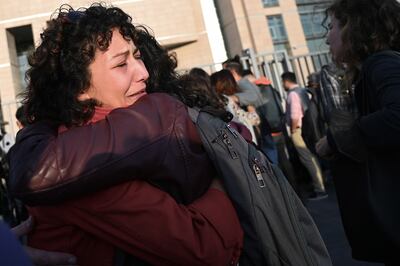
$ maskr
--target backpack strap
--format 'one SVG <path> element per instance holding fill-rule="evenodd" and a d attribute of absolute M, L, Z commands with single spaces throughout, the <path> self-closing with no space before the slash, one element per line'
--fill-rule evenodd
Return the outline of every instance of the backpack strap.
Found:
<path fill-rule="evenodd" d="M 196 124 L 197 122 L 198 117 L 200 112 L 200 109 L 196 107 L 190 108 L 192 107 L 188 107 L 188 113 L 192 121 L 192 122 Z"/>

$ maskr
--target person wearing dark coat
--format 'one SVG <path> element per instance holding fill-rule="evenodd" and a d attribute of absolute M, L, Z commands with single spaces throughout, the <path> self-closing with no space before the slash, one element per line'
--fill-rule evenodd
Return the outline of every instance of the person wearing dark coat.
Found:
<path fill-rule="evenodd" d="M 337 0 L 328 8 L 327 13 L 331 19 L 328 43 L 335 63 L 346 65 L 346 78 L 349 87 L 355 86 L 355 99 L 358 111 L 357 115 L 343 111 L 332 111 L 328 135 L 317 144 L 317 151 L 321 156 L 332 159 L 332 170 L 344 227 L 355 259 L 385 263 L 385 265 L 400 265 L 400 235 L 400 87 L 400 15 L 400 3 L 395 0 Z"/>

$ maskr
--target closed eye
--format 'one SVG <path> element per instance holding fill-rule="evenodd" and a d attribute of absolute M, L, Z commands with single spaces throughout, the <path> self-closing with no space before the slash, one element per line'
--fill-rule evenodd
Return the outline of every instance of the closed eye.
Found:
<path fill-rule="evenodd" d="M 121 63 L 116 66 L 117 67 L 123 67 L 127 65 L 125 61 L 124 63 Z"/>

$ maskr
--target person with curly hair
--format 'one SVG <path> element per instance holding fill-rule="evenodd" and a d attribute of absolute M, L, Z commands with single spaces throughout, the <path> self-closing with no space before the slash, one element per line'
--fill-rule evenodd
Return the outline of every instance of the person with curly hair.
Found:
<path fill-rule="evenodd" d="M 347 86 L 355 86 L 355 97 L 358 113 L 354 119 L 354 114 L 341 111 L 332 111 L 328 136 L 317 143 L 317 150 L 320 155 L 331 159 L 335 185 L 344 226 L 355 259 L 377 262 L 382 262 L 386 265 L 399 265 L 400 237 L 400 214 L 399 210 L 400 196 L 399 162 L 400 158 L 400 12 L 400 3 L 395 0 L 335 0 L 327 10 L 330 20 L 329 31 L 327 39 L 334 61 L 341 67 L 345 66 Z"/>
<path fill-rule="evenodd" d="M 25 110 L 30 124 L 18 133 L 16 144 L 10 153 L 10 191 L 27 204 L 37 226 L 28 236 L 29 245 L 35 248 L 74 254 L 79 265 L 172 265 L 233 265 L 238 261 L 242 245 L 243 235 L 237 215 L 220 182 L 215 178 L 216 172 L 203 147 L 195 126 L 189 117 L 186 106 L 219 105 L 191 92 L 179 79 L 175 71 L 177 63 L 144 27 L 133 25 L 130 16 L 118 8 L 95 4 L 88 8 L 75 10 L 69 6 L 62 6 L 41 35 L 41 43 L 30 58 L 29 81 L 25 101 Z"/>

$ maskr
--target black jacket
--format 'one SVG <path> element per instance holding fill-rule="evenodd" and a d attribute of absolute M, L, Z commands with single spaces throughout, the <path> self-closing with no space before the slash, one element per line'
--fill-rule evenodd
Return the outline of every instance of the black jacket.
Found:
<path fill-rule="evenodd" d="M 356 85 L 355 92 L 359 116 L 355 121 L 347 114 L 333 113 L 328 140 L 335 145 L 339 154 L 333 164 L 333 173 L 341 212 L 346 233 L 353 251 L 353 257 L 357 259 L 374 261 L 393 262 L 399 261 L 397 254 L 400 250 L 400 54 L 392 51 L 383 51 L 368 57 L 363 63 L 359 80 Z"/>

